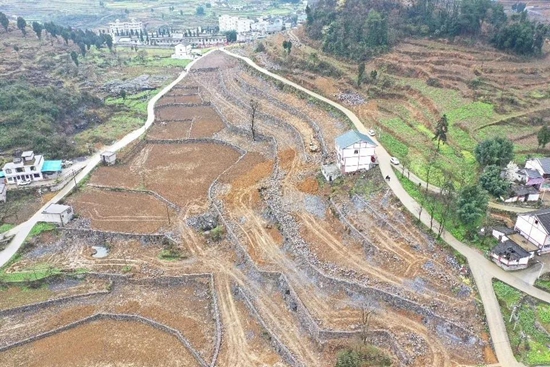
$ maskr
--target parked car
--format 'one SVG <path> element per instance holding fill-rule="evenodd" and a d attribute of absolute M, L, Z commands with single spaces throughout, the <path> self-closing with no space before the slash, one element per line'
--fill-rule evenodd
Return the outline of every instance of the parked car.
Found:
<path fill-rule="evenodd" d="M 395 157 L 391 157 L 390 159 L 390 163 L 395 164 L 393 165 L 398 165 L 400 164 L 399 160 Z"/>
<path fill-rule="evenodd" d="M 371 128 L 368 132 L 368 133 L 370 136 L 374 136 L 376 135 L 376 131 L 372 129 Z"/>
<path fill-rule="evenodd" d="M 16 184 L 19 186 L 26 186 L 31 184 L 33 182 L 29 180 L 30 181 L 21 181 Z"/>

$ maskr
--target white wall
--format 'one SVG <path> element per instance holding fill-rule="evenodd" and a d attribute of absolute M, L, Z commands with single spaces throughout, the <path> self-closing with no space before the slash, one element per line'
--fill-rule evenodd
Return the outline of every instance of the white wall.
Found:
<path fill-rule="evenodd" d="M 546 244 L 550 244 L 550 239 L 545 230 L 543 226 L 539 223 L 535 223 L 536 217 L 526 214 L 518 216 L 516 223 L 515 229 L 519 230 L 521 234 L 531 242 L 540 247 Z"/>
<path fill-rule="evenodd" d="M 66 211 L 60 214 L 47 214 L 43 213 L 42 215 L 42 219 L 44 222 L 55 223 L 65 225 L 71 221 L 69 220 L 72 220 L 74 213 L 72 209 L 71 208 L 70 213 Z"/>
<path fill-rule="evenodd" d="M 520 260 L 508 260 L 503 257 L 499 258 L 500 257 L 495 254 L 491 254 L 492 258 L 508 266 L 514 266 L 523 265 L 527 265 L 529 260 L 529 258 L 528 257 L 519 259 Z"/>
<path fill-rule="evenodd" d="M 359 142 L 342 150 L 337 146 L 338 158 L 338 167 L 342 169 L 344 173 L 353 172 L 362 169 L 368 170 L 374 166 L 371 158 L 375 155 L 375 147 L 365 142 Z"/>

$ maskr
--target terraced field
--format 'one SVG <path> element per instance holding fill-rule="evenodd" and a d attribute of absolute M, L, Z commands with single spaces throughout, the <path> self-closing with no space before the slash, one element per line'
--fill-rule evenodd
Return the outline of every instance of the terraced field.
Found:
<path fill-rule="evenodd" d="M 217 51 L 200 60 L 180 85 L 159 101 L 157 120 L 142 141 L 121 155 L 118 165 L 96 169 L 86 187 L 70 198 L 80 217 L 67 228 L 38 240 L 7 271 L 23 271 L 46 261 L 63 270 L 89 269 L 88 280 L 97 277 L 111 282 L 103 291 L 38 307 L 0 310 L 0 364 L 42 360 L 52 366 L 61 356 L 41 352 L 86 332 L 97 336 L 97 342 L 84 339 L 95 352 L 102 346 L 118 348 L 104 336 L 108 328 L 128 342 L 111 362 L 149 364 L 144 354 L 131 352 L 143 345 L 130 334 L 148 337 L 148 346 L 163 346 L 174 356 L 166 365 L 179 361 L 198 366 L 334 366 L 338 352 L 366 342 L 379 348 L 397 366 L 470 366 L 495 362 L 490 345 L 485 339 L 483 317 L 468 279 L 461 276 L 459 260 L 418 227 L 387 188 L 377 169 L 328 185 L 319 178 L 320 164 L 333 158 L 333 140 L 348 129 L 346 122 L 338 115 L 259 76 L 237 60 Z M 72 347 L 71 354 L 81 356 L 90 366 L 101 362 L 86 350 Z M 197 138 L 184 131 L 199 120 L 210 130 Z M 110 218 L 125 225 L 124 229 L 97 227 L 98 218 Z M 91 245 L 108 245 L 109 255 L 100 259 L 91 257 Z M 251 132 L 251 99 L 260 103 L 255 116 L 255 140 Z M 176 95 L 186 95 L 189 100 L 173 102 Z M 47 296 L 40 292 L 37 301 Z"/>

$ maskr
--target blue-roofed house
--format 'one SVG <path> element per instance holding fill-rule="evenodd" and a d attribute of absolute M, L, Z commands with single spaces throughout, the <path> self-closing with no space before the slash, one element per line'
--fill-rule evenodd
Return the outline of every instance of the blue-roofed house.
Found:
<path fill-rule="evenodd" d="M 377 145 L 370 137 L 355 130 L 351 130 L 335 139 L 335 145 L 337 153 L 337 160 L 336 164 L 342 173 L 347 173 L 362 170 L 369 170 L 378 164 L 377 158 L 375 153 L 375 149 Z"/>
<path fill-rule="evenodd" d="M 60 160 L 45 160 L 41 171 L 44 176 L 45 179 L 51 179 L 56 178 L 61 174 L 62 170 L 62 161 Z"/>

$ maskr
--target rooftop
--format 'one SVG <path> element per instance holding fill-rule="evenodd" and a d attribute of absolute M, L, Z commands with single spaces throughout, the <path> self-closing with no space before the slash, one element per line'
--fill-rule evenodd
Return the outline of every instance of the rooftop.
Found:
<path fill-rule="evenodd" d="M 538 250 L 538 247 L 530 242 L 525 238 L 519 234 L 518 233 L 514 233 L 514 234 L 507 235 L 508 238 L 517 245 L 523 249 L 528 252 L 533 252 Z M 505 243 L 509 241 L 504 242 Z"/>
<path fill-rule="evenodd" d="M 46 214 L 61 214 L 66 211 L 70 209 L 71 207 L 67 205 L 54 204 L 51 204 L 41 213 Z"/>
<path fill-rule="evenodd" d="M 509 240 L 500 243 L 491 250 L 492 253 L 498 256 L 506 258 L 508 260 L 518 260 L 526 257 L 530 257 L 530 253 L 521 247 L 513 241 Z"/>
<path fill-rule="evenodd" d="M 34 152 L 32 151 L 24 151 L 21 155 L 22 158 L 32 157 L 34 154 Z"/>
<path fill-rule="evenodd" d="M 523 173 L 530 178 L 534 179 L 541 178 L 543 178 L 542 177 L 539 172 L 533 169 L 523 168 L 525 169 L 520 170 L 520 173 Z"/>
<path fill-rule="evenodd" d="M 531 186 L 519 185 L 515 185 L 517 186 L 513 186 L 511 191 L 512 195 L 521 196 L 533 194 L 537 194 L 539 191 L 533 187 Z"/>
<path fill-rule="evenodd" d="M 45 161 L 41 171 L 44 172 L 57 172 L 62 170 L 62 161 L 60 160 L 47 160 Z"/>
<path fill-rule="evenodd" d="M 346 133 L 336 138 L 336 144 L 341 148 L 345 148 L 350 146 L 356 143 L 361 141 L 365 141 L 370 144 L 377 146 L 377 145 L 370 137 L 355 130 L 351 130 Z"/>
<path fill-rule="evenodd" d="M 535 158 L 540 164 L 540 165 L 542 168 L 544 173 L 549 174 L 550 174 L 550 158 L 546 157 L 542 158 Z"/>
<path fill-rule="evenodd" d="M 504 226 L 497 226 L 493 227 L 493 230 L 497 231 L 506 235 L 515 233 L 516 232 L 513 228 L 509 228 Z"/>
<path fill-rule="evenodd" d="M 116 152 L 108 151 L 106 151 L 100 154 L 102 156 L 110 157 L 116 154 Z"/>
<path fill-rule="evenodd" d="M 340 173 L 341 173 L 336 164 L 328 164 L 322 166 L 322 169 L 326 174 L 331 175 L 340 175 Z"/>

